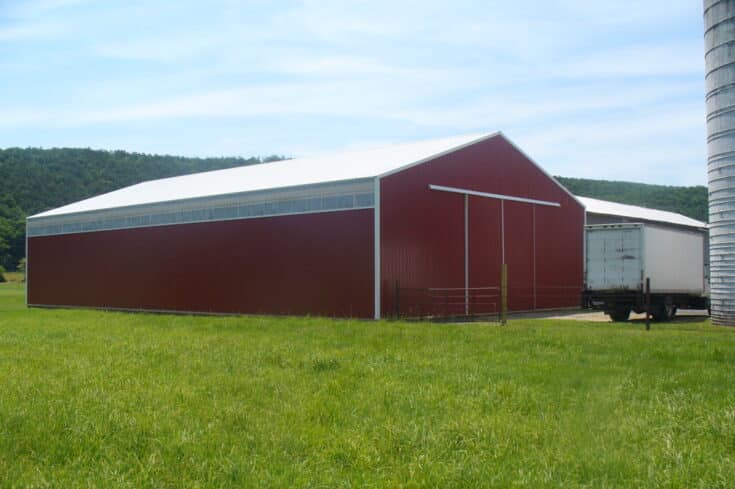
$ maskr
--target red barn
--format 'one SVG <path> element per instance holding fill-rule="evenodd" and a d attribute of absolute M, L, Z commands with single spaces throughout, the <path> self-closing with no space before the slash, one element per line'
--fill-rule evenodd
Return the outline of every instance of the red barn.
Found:
<path fill-rule="evenodd" d="M 28 305 L 206 313 L 252 313 L 377 318 L 400 314 L 481 313 L 497 307 L 497 301 L 489 299 L 500 284 L 501 264 L 508 264 L 509 310 L 516 311 L 577 306 L 583 280 L 583 248 L 584 208 L 573 196 L 500 133 L 396 145 L 378 149 L 254 165 L 145 182 L 27 218 Z"/>

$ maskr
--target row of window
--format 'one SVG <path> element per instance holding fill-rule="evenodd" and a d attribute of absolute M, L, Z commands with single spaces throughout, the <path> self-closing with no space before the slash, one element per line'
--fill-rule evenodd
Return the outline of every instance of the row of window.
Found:
<path fill-rule="evenodd" d="M 372 192 L 350 194 L 315 196 L 304 198 L 266 202 L 255 202 L 207 208 L 163 212 L 152 214 L 109 217 L 99 219 L 53 224 L 39 224 L 29 223 L 28 236 L 38 236 L 151 226 L 183 223 L 252 218 L 289 214 L 309 213 L 344 209 L 367 208 L 374 206 L 374 196 Z"/>

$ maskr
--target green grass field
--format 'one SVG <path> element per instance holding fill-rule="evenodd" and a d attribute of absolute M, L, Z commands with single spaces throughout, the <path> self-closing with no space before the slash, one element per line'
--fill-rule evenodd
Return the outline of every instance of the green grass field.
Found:
<path fill-rule="evenodd" d="M 661 325 L 646 333 L 641 325 L 532 320 L 511 321 L 508 325 L 446 325 L 254 317 L 196 317 L 61 310 L 25 310 L 21 284 L 0 285 L 0 488 L 15 487 L 187 487 L 299 487 L 322 488 L 342 487 L 721 488 L 735 487 L 735 331 L 696 321 Z"/>

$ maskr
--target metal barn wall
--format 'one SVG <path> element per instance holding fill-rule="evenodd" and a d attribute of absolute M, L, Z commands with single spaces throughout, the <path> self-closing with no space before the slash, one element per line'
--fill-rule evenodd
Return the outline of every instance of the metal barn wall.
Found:
<path fill-rule="evenodd" d="M 464 288 L 464 196 L 428 189 L 431 184 L 561 203 L 561 207 L 551 207 L 468 196 L 469 257 L 469 287 L 499 287 L 503 252 L 501 240 L 501 204 L 504 208 L 505 258 L 509 272 L 509 309 L 514 311 L 579 306 L 583 279 L 583 254 L 584 208 L 502 136 L 498 136 L 381 179 L 380 200 L 381 240 L 381 307 L 383 315 L 391 316 L 402 296 L 396 293 L 396 285 L 402 289 Z M 411 305 L 402 303 L 403 310 Z"/>
<path fill-rule="evenodd" d="M 67 306 L 224 313 L 254 313 L 365 317 L 373 317 L 373 209 L 335 212 L 82 233 L 30 238 L 28 242 L 29 264 L 29 305 Z"/>

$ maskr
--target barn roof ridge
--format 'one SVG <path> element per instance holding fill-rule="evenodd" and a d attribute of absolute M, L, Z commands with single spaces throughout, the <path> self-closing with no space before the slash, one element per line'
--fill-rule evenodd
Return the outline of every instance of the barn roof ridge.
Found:
<path fill-rule="evenodd" d="M 45 218 L 130 207 L 254 192 L 351 181 L 369 178 L 382 178 L 405 170 L 492 138 L 501 137 L 569 195 L 579 203 L 578 199 L 500 131 L 468 134 L 413 142 L 406 142 L 358 150 L 347 150 L 319 155 L 189 174 L 146 181 L 92 197 L 30 216 L 28 219 Z"/>

